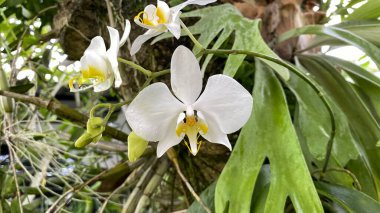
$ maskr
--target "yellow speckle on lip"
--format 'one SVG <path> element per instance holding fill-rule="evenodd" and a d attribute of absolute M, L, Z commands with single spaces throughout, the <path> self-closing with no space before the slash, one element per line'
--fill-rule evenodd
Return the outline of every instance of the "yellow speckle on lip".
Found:
<path fill-rule="evenodd" d="M 201 141 L 198 141 L 198 133 L 205 134 L 207 134 L 208 130 L 208 127 L 206 123 L 201 120 L 197 120 L 195 116 L 194 115 L 192 116 L 186 116 L 185 120 L 181 122 L 177 125 L 176 132 L 177 136 L 180 137 L 182 133 L 183 134 L 187 135 L 188 138 L 190 143 L 194 143 L 198 144 L 198 151 L 201 145 Z M 191 150 L 189 146 L 185 140 L 185 142 L 191 153 Z"/>
<path fill-rule="evenodd" d="M 106 80 L 106 76 L 105 73 L 96 68 L 92 66 L 89 66 L 87 70 L 82 70 L 80 76 L 76 76 L 70 79 L 69 82 L 69 88 L 72 89 L 74 88 L 74 83 L 77 83 L 79 87 L 82 86 L 83 83 L 94 79 L 95 83 L 100 83 L 105 81 Z"/>

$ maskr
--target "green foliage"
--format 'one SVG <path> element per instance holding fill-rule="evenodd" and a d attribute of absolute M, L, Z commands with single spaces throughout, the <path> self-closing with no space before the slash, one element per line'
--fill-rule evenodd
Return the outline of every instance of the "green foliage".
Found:
<path fill-rule="evenodd" d="M 280 212 L 284 210 L 286 198 L 289 196 L 293 203 L 297 211 L 314 212 L 322 212 L 322 207 L 315 189 L 300 147 L 288 110 L 283 90 L 280 83 L 272 72 L 270 68 L 262 65 L 259 62 L 256 69 L 255 84 L 255 88 L 253 92 L 254 101 L 253 111 L 250 119 L 242 130 L 236 145 L 229 160 L 217 182 L 215 202 L 216 212 L 223 212 L 229 209 L 230 212 L 249 212 L 251 205 L 251 198 L 260 169 L 266 158 L 269 160 L 271 173 L 270 186 L 264 207 L 264 212 Z M 238 176 L 239 181 L 235 180 Z"/>

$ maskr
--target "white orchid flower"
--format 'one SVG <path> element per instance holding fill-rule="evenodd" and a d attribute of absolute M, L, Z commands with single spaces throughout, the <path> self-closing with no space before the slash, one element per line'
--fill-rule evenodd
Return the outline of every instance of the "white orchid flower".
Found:
<path fill-rule="evenodd" d="M 197 154 L 201 144 L 200 136 L 210 142 L 224 145 L 231 150 L 231 145 L 227 135 L 238 130 L 246 123 L 250 116 L 252 108 L 252 97 L 250 93 L 234 79 L 225 75 L 215 75 L 210 77 L 202 94 L 202 77 L 199 65 L 194 55 L 190 50 L 183 46 L 179 46 L 175 51 L 172 57 L 171 64 L 171 86 L 175 96 L 170 91 L 168 87 L 162 83 L 155 83 L 147 87 L 141 91 L 128 107 L 126 111 L 126 118 L 132 129 L 139 136 L 149 141 L 158 141 L 157 154 L 158 157 L 162 156 L 169 148 L 178 144 L 184 139 L 186 144 L 193 155 Z"/>
<path fill-rule="evenodd" d="M 126 19 L 125 30 L 121 39 L 120 39 L 118 30 L 108 26 L 107 27 L 110 37 L 110 46 L 108 50 L 106 50 L 106 46 L 104 41 L 101 36 L 97 36 L 92 39 L 89 47 L 85 50 L 84 55 L 80 58 L 81 71 L 81 75 L 75 77 L 69 80 L 69 84 L 70 90 L 73 92 L 85 90 L 93 87 L 95 92 L 100 92 L 109 89 L 112 85 L 115 79 L 115 87 L 119 87 L 121 85 L 122 81 L 119 71 L 117 58 L 119 49 L 125 42 L 129 35 L 131 28 L 130 22 Z M 73 87 L 76 86 L 77 88 Z"/>
<path fill-rule="evenodd" d="M 170 31 L 178 40 L 181 34 L 180 18 L 181 10 L 185 7 L 192 4 L 200 5 L 204 5 L 215 2 L 217 0 L 188 0 L 176 6 L 171 8 L 163 1 L 157 0 L 157 7 L 151 4 L 145 7 L 144 11 L 140 12 L 134 19 L 135 23 L 144 28 L 148 29 L 145 34 L 138 36 L 133 43 L 131 49 L 131 55 L 136 54 L 140 49 L 143 43 L 147 41 L 151 38 L 159 35 L 165 32 Z"/>

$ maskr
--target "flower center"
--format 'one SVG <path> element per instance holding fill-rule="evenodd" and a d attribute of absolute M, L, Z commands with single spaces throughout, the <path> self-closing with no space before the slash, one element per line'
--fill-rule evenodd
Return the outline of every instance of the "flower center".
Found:
<path fill-rule="evenodd" d="M 142 23 L 146 25 L 155 27 L 156 26 L 160 24 L 165 24 L 169 21 L 165 18 L 165 14 L 163 10 L 158 7 L 159 8 L 156 8 L 155 14 L 149 14 L 144 11 L 142 11 L 134 18 L 137 19 Z"/>
<path fill-rule="evenodd" d="M 185 143 L 189 150 L 193 155 L 196 155 L 201 145 L 202 141 L 199 141 L 199 134 L 203 134 L 201 135 L 207 134 L 208 130 L 208 127 L 206 123 L 196 115 L 193 114 L 191 115 L 187 114 L 183 121 L 182 121 L 177 125 L 176 132 L 177 136 L 179 137 L 183 134 L 185 134 L 189 140 L 190 146 L 189 146 L 187 141 L 185 139 Z"/>
<path fill-rule="evenodd" d="M 89 81 L 93 81 L 93 83 L 100 83 L 105 81 L 106 79 L 106 77 L 104 73 L 98 69 L 92 66 L 89 66 L 87 70 L 82 70 L 81 72 L 81 76 L 77 76 L 70 79 L 69 84 L 70 89 L 73 89 L 74 87 L 74 83 L 75 83 L 80 87 L 85 83 Z"/>

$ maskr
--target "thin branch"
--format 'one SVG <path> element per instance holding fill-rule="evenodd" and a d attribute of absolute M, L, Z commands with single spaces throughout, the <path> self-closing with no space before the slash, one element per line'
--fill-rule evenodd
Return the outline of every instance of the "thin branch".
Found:
<path fill-rule="evenodd" d="M 16 188 L 16 194 L 19 206 L 19 209 L 21 213 L 23 213 L 23 210 L 21 200 L 21 196 L 18 181 L 15 167 L 14 156 L 13 157 L 14 151 L 11 145 L 9 144 L 11 143 L 7 138 L 5 141 L 7 145 L 9 150 L 10 150 L 9 154 L 10 158 L 10 165 L 11 165 L 14 177 L 15 184 Z"/>
<path fill-rule="evenodd" d="M 206 205 L 195 191 L 188 180 L 187 179 L 182 172 L 179 165 L 177 157 L 177 154 L 173 148 L 170 148 L 167 152 L 167 154 L 170 160 L 171 160 L 175 167 L 177 172 L 182 180 L 185 184 L 188 189 L 194 197 L 200 204 L 205 210 L 208 213 L 212 213 L 212 212 Z"/>
<path fill-rule="evenodd" d="M 97 181 L 102 179 L 104 176 L 109 175 L 110 171 L 115 168 L 113 166 L 113 168 L 106 170 L 105 170 L 102 172 L 83 183 L 76 186 L 70 189 L 60 196 L 52 205 L 46 212 L 47 213 L 56 212 L 59 208 L 62 200 L 66 198 L 70 193 L 73 193 L 72 197 L 73 196 L 75 192 L 79 191 L 83 188 Z M 139 166 L 143 163 L 145 159 L 139 159 L 139 160 L 133 163 L 129 163 L 128 165 L 130 169 L 133 169 Z"/>
<path fill-rule="evenodd" d="M 81 126 L 85 128 L 88 118 L 87 116 L 73 109 L 68 106 L 63 104 L 56 99 L 46 100 L 38 97 L 30 96 L 25 95 L 7 91 L 0 90 L 0 96 L 4 96 L 12 98 L 22 102 L 27 103 L 33 104 L 41 108 L 45 108 L 54 113 L 60 117 L 68 120 Z M 126 142 L 129 139 L 127 134 L 107 125 L 104 134 L 109 136 L 115 139 Z"/>

